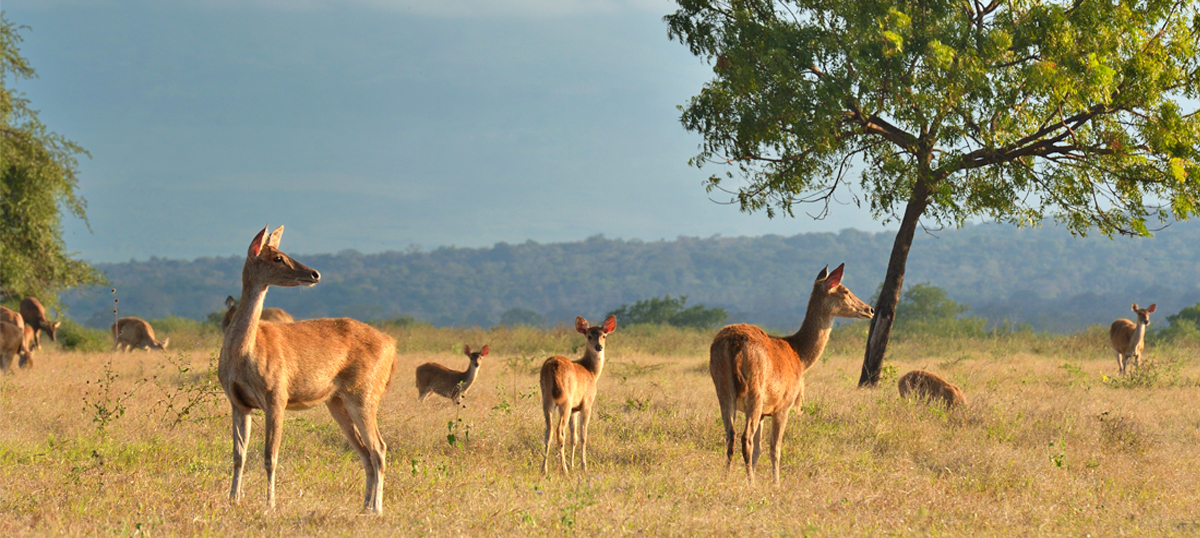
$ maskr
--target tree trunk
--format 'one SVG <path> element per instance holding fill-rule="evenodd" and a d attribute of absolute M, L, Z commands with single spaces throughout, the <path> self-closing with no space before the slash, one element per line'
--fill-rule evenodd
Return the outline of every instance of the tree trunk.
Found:
<path fill-rule="evenodd" d="M 890 336 L 906 270 L 907 259 L 919 220 L 928 204 L 928 188 L 924 178 L 918 178 L 896 236 L 888 267 L 868 335 L 867 344 L 858 387 L 875 387 L 879 381 L 883 359 Z"/>

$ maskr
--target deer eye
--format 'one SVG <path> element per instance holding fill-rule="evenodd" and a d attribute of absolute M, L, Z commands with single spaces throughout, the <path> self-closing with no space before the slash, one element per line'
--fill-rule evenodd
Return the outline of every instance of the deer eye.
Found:
<path fill-rule="evenodd" d="M 280 256 L 276 256 L 273 261 L 276 263 L 281 263 L 283 262 L 283 258 Z"/>

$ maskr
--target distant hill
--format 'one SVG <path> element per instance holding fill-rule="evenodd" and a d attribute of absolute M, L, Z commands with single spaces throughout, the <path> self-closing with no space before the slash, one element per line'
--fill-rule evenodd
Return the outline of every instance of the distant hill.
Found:
<path fill-rule="evenodd" d="M 597 236 L 575 243 L 499 243 L 490 248 L 441 248 L 428 252 L 343 253 L 294 256 L 322 273 L 322 283 L 307 289 L 271 289 L 266 305 L 284 308 L 299 318 L 345 316 L 368 320 L 406 316 L 438 325 L 494 325 L 508 309 L 520 308 L 541 313 L 552 323 L 568 321 L 578 314 L 593 319 L 624 304 L 667 294 L 688 296 L 688 303 L 726 308 L 732 322 L 747 322 L 787 331 L 799 326 L 812 280 L 825 264 L 847 263 L 846 284 L 865 300 L 873 296 L 884 275 L 894 235 L 846 230 L 839 233 L 811 233 L 792 236 L 681 238 L 669 241 L 612 240 Z M 1041 331 L 1065 332 L 1131 315 L 1130 302 L 1160 304 L 1156 320 L 1200 301 L 1200 222 L 1173 225 L 1150 238 L 1077 238 L 1058 227 L 1019 230 L 1004 225 L 981 225 L 918 235 L 912 248 L 906 279 L 907 283 L 929 282 L 946 290 L 952 299 L 971 305 L 970 315 L 1028 324 Z M 242 256 L 184 261 L 153 258 L 149 261 L 94 265 L 108 276 L 118 291 L 122 313 L 149 318 L 175 315 L 199 319 L 220 308 L 226 295 L 239 296 Z M 111 293 L 105 288 L 67 294 L 63 297 L 73 317 L 96 327 L 111 324 Z"/>

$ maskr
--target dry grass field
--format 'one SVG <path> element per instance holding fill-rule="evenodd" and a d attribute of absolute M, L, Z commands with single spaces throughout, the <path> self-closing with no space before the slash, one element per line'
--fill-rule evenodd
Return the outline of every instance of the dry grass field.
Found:
<path fill-rule="evenodd" d="M 227 502 L 231 463 L 229 410 L 210 370 L 219 344 L 214 334 L 173 335 L 170 352 L 82 353 L 44 349 L 35 367 L 0 378 L 0 531 L 1 535 L 552 535 L 556 534 L 894 536 L 1200 535 L 1200 368 L 1196 345 L 1155 346 L 1145 352 L 1154 363 L 1127 380 L 1112 380 L 1117 365 L 1101 330 L 1059 337 L 1024 334 L 978 339 L 915 338 L 893 344 L 881 388 L 855 389 L 861 358 L 861 329 L 836 330 L 830 348 L 807 376 L 807 401 L 785 433 L 781 484 L 748 486 L 742 468 L 726 477 L 719 414 L 707 367 L 708 333 L 618 326 L 609 343 L 591 435 L 590 476 L 540 476 L 543 426 L 535 370 L 550 352 L 577 357 L 582 338 L 568 330 L 481 331 L 391 327 L 401 349 L 398 372 L 380 413 L 381 429 L 389 446 L 383 517 L 360 516 L 364 476 L 360 463 L 323 407 L 288 414 L 281 451 L 277 509 L 266 513 L 262 466 L 262 419 L 256 415 L 242 506 Z M 463 344 L 492 346 L 462 410 L 441 397 L 417 404 L 412 371 L 426 360 L 464 369 Z M 896 376 L 918 366 L 939 373 L 964 388 L 970 404 L 953 412 L 897 398 Z"/>

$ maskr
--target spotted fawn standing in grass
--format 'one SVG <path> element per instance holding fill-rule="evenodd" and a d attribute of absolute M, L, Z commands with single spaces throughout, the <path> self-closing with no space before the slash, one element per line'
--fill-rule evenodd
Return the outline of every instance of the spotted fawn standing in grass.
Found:
<path fill-rule="evenodd" d="M 263 409 L 265 417 L 264 467 L 266 472 L 268 508 L 275 507 L 275 473 L 285 410 L 302 410 L 324 403 L 342 430 L 351 448 L 359 455 L 366 475 L 364 510 L 381 514 L 386 451 L 377 423 L 378 407 L 390 384 L 395 364 L 395 340 L 362 322 L 347 318 L 306 320 L 290 323 L 260 323 L 263 305 L 269 286 L 313 286 L 320 281 L 320 273 L 290 258 L 278 249 L 283 226 L 268 234 L 265 227 L 251 242 L 243 268 L 241 301 L 225 333 L 218 366 L 218 377 L 231 404 L 233 424 L 233 476 L 229 499 L 236 504 L 241 498 L 241 480 L 251 428 L 251 410 Z"/>
<path fill-rule="evenodd" d="M 423 401 L 431 392 L 450 399 L 457 405 L 466 394 L 476 378 L 480 364 L 480 359 L 488 354 L 489 350 L 487 345 L 477 352 L 472 352 L 469 345 L 465 345 L 463 353 L 469 358 L 469 367 L 464 371 L 456 371 L 436 363 L 431 362 L 420 365 L 416 370 L 416 386 L 419 392 L 418 400 Z"/>
<path fill-rule="evenodd" d="M 927 402 L 939 401 L 948 407 L 966 406 L 966 399 L 961 389 L 939 376 L 930 372 L 918 369 L 910 371 L 900 378 L 898 382 L 898 389 L 901 397 L 907 399 L 910 395 Z"/>
<path fill-rule="evenodd" d="M 583 472 L 587 473 L 587 454 L 588 426 L 592 409 L 596 398 L 597 381 L 602 372 L 604 364 L 604 347 L 607 335 L 614 331 L 616 323 L 615 316 L 611 315 L 606 318 L 601 326 L 590 326 L 587 320 L 578 316 L 575 323 L 576 330 L 586 336 L 587 342 L 583 357 L 576 361 L 560 356 L 549 357 L 540 369 L 540 385 L 545 426 L 545 449 L 542 470 L 543 477 L 548 473 L 550 449 L 552 438 L 558 441 L 561 462 L 564 474 L 569 474 L 565 452 L 565 442 L 568 434 L 572 442 L 571 467 L 573 467 L 576 444 L 581 450 Z M 552 421 L 552 415 L 557 411 L 557 418 Z"/>
<path fill-rule="evenodd" d="M 1136 303 L 1132 303 L 1132 309 L 1138 318 L 1136 323 L 1126 319 L 1120 319 L 1113 322 L 1110 329 L 1110 338 L 1112 346 L 1116 352 L 1120 374 L 1125 375 L 1131 359 L 1134 366 L 1140 366 L 1140 358 L 1144 345 L 1144 338 L 1150 314 L 1156 311 L 1156 302 L 1145 309 L 1139 309 Z"/>
<path fill-rule="evenodd" d="M 738 410 L 746 414 L 746 426 L 742 436 L 742 452 L 750 484 L 755 482 L 754 469 L 761 450 L 761 419 L 768 416 L 772 418 L 771 457 L 774 480 L 778 484 L 781 441 L 791 408 L 803 402 L 804 374 L 820 357 L 829 338 L 835 317 L 871 319 L 875 311 L 841 284 L 844 267 L 843 263 L 831 273 L 825 267 L 818 275 L 813 285 L 804 321 L 796 333 L 786 337 L 770 336 L 759 327 L 744 324 L 728 325 L 716 335 L 710 347 L 709 371 L 715 386 L 725 431 L 727 459 L 726 474 L 732 469 L 735 434 L 734 423 Z"/>

